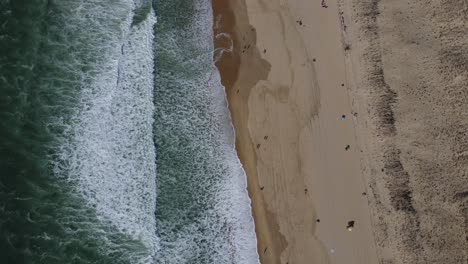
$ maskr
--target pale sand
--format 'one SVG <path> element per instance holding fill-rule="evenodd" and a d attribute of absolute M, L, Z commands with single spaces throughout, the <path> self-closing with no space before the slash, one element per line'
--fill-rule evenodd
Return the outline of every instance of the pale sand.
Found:
<path fill-rule="evenodd" d="M 336 2 L 328 2 L 328 8 L 321 8 L 319 1 L 292 0 L 288 1 L 269 1 L 247 0 L 245 4 L 241 1 L 229 1 L 235 17 L 235 32 L 229 32 L 226 20 L 221 20 L 222 31 L 235 35 L 234 55 L 228 55 L 218 64 L 226 85 L 234 124 L 237 135 L 237 150 L 249 178 L 249 191 L 252 201 L 258 239 L 258 248 L 262 263 L 377 263 L 377 258 L 366 195 L 361 194 L 366 191 L 360 172 L 360 153 L 357 145 L 347 88 L 348 84 Z M 240 57 L 240 68 L 234 83 L 229 83 L 228 71 L 235 72 L 228 61 L 236 62 L 236 54 Z M 346 228 L 347 222 L 352 220 L 357 224 L 351 233 Z M 215 15 L 221 14 L 222 4 L 215 1 Z M 344 147 L 348 144 L 352 147 L 347 152 Z M 342 113 L 347 116 L 347 120 L 341 120 Z"/>
<path fill-rule="evenodd" d="M 371 188 L 369 200 L 374 222 L 374 231 L 381 264 L 423 263 L 452 264 L 468 264 L 468 3 L 463 0 L 382 1 L 372 0 L 341 0 L 346 26 L 345 41 L 352 44 L 347 63 L 357 85 L 351 86 L 351 97 L 355 99 L 355 107 L 359 113 L 358 125 L 360 144 L 363 149 L 363 174 Z"/>

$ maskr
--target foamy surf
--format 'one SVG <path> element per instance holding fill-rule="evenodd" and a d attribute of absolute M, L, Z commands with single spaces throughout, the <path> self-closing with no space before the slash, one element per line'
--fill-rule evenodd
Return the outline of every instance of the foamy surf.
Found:
<path fill-rule="evenodd" d="M 163 263 L 258 263 L 254 225 L 251 213 L 250 202 L 246 189 L 246 177 L 234 148 L 234 133 L 227 107 L 226 96 L 213 60 L 214 53 L 211 2 L 207 0 L 197 0 L 187 4 L 177 1 L 163 1 L 160 7 L 159 13 L 177 7 L 177 13 L 165 14 L 175 16 L 163 23 L 156 25 L 156 53 L 156 72 L 155 101 L 156 109 L 155 128 L 158 168 L 158 195 L 157 220 L 161 242 L 157 260 Z"/>
<path fill-rule="evenodd" d="M 0 206 L 1 234 L 0 239 L 0 259 L 8 263 L 88 264 L 153 263 L 258 263 L 254 230 L 249 199 L 246 190 L 246 178 L 234 149 L 234 134 L 218 72 L 213 62 L 213 42 L 211 4 L 209 0 L 160 0 L 152 4 L 150 0 L 84 1 L 62 0 L 54 1 L 25 2 L 18 8 L 16 2 L 0 3 L 0 26 L 0 47 L 9 51 L 0 54 L 0 80 L 3 96 L 1 116 L 5 124 L 0 131 L 5 140 L 0 142 L 2 174 L 0 181 L 0 196 L 7 204 Z M 159 19 L 156 24 L 155 6 Z"/>
<path fill-rule="evenodd" d="M 133 23 L 134 9 L 140 7 L 132 2 L 127 2 L 128 13 L 119 30 L 121 35 L 106 43 L 109 47 L 99 67 L 99 71 L 90 84 L 82 88 L 79 101 L 80 108 L 74 117 L 71 146 L 66 148 L 69 152 L 63 154 L 70 165 L 67 169 L 69 181 L 74 184 L 75 189 L 91 208 L 95 208 L 98 219 L 103 223 L 108 223 L 120 233 L 126 234 L 133 239 L 142 242 L 148 252 L 147 256 L 134 259 L 135 263 L 154 263 L 157 249 L 156 225 L 154 214 L 156 203 L 156 174 L 155 151 L 152 133 L 153 125 L 153 73 L 154 67 L 153 44 L 153 26 L 156 21 L 154 12 L 150 11 L 140 23 Z"/>

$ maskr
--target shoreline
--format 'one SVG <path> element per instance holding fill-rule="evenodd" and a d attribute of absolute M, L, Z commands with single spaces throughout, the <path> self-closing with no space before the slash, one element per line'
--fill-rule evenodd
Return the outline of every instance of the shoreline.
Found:
<path fill-rule="evenodd" d="M 252 215 L 254 219 L 257 242 L 257 249 L 261 263 L 275 263 L 280 264 L 280 257 L 278 253 L 284 249 L 286 243 L 279 232 L 279 228 L 273 217 L 268 217 L 272 214 L 266 210 L 263 198 L 257 190 L 261 188 L 258 183 L 258 177 L 256 171 L 257 158 L 252 146 L 252 142 L 249 134 L 247 121 L 248 117 L 248 107 L 246 102 L 250 92 L 250 88 L 259 80 L 253 76 L 249 76 L 250 85 L 246 86 L 242 91 L 236 85 L 237 78 L 242 64 L 255 64 L 255 60 L 247 61 L 241 59 L 239 39 L 254 38 L 255 34 L 248 22 L 241 24 L 235 24 L 235 20 L 241 20 L 248 21 L 247 15 L 243 1 L 238 2 L 232 1 L 212 1 L 213 12 L 214 42 L 214 50 L 223 49 L 223 53 L 215 63 L 220 73 L 222 83 L 225 88 L 228 105 L 234 130 L 236 135 L 235 146 L 237 153 L 247 177 L 247 188 L 252 204 Z M 232 49 L 230 52 L 227 44 L 229 41 L 217 38 L 218 34 L 229 35 L 232 42 Z M 259 69 L 266 76 L 268 66 L 265 62 L 253 66 Z M 248 33 L 253 33 L 248 36 L 242 35 L 241 30 Z M 264 255 L 268 251 L 277 253 L 273 254 Z M 214 53 L 216 58 L 221 54 Z M 237 110 L 242 108 L 242 112 Z"/>

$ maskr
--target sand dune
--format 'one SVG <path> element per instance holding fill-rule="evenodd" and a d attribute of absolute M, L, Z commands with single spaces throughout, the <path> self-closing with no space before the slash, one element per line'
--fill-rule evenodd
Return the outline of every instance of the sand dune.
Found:
<path fill-rule="evenodd" d="M 363 1 L 343 1 L 342 8 L 349 26 L 345 40 L 353 45 L 348 64 L 356 83 L 351 93 L 360 112 L 359 133 L 364 151 L 363 172 L 372 190 L 371 207 L 375 222 L 374 230 L 381 263 L 468 263 L 468 195 L 468 164 L 467 160 L 468 138 L 467 100 L 468 96 L 468 7 L 465 1 L 421 1 L 411 2 L 401 1 L 383 2 L 367 0 Z"/>

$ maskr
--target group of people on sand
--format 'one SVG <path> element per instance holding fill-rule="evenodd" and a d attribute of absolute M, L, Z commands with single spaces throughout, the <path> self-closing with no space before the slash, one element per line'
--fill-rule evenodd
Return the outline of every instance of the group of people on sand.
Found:
<path fill-rule="evenodd" d="M 322 0 L 321 2 L 321 6 L 325 8 L 327 8 L 328 7 L 325 2 L 325 0 Z"/>

